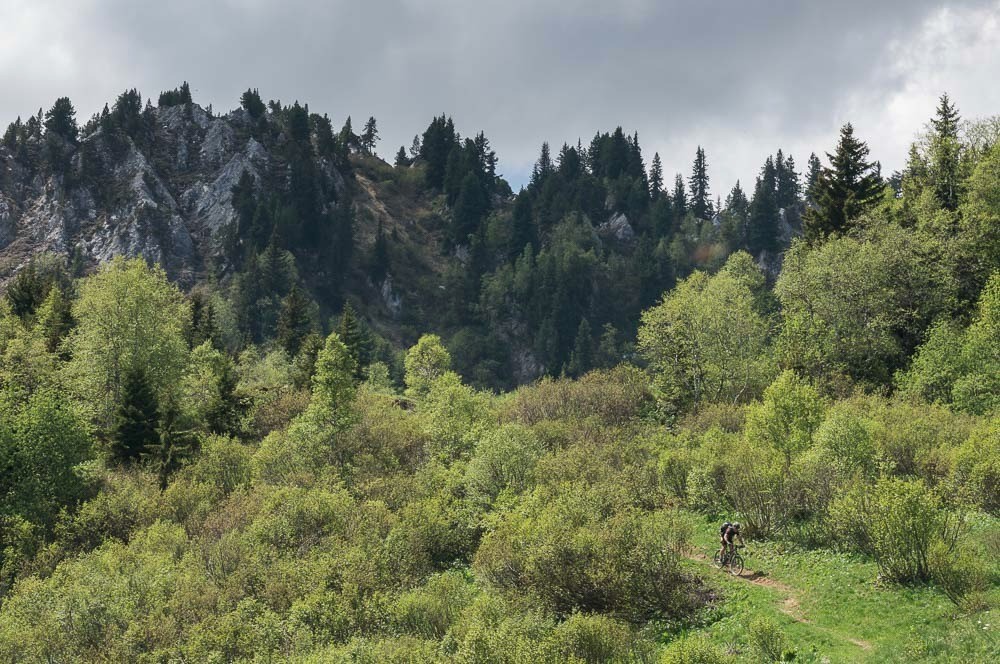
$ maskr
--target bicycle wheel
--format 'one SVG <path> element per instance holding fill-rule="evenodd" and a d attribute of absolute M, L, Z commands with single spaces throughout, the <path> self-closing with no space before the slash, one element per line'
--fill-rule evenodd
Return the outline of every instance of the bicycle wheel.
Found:
<path fill-rule="evenodd" d="M 729 570 L 731 574 L 738 576 L 743 573 L 744 566 L 744 562 L 742 558 L 739 554 L 733 553 L 729 560 Z"/>
<path fill-rule="evenodd" d="M 725 564 L 723 560 L 720 559 L 720 555 L 718 551 L 715 551 L 713 559 L 713 563 L 718 567 L 723 568 Z"/>

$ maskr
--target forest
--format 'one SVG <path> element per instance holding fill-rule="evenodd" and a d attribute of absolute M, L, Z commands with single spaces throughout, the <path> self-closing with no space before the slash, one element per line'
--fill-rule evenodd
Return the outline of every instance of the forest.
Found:
<path fill-rule="evenodd" d="M 251 88 L 232 115 L 242 138 L 271 151 L 267 170 L 243 173 L 231 192 L 233 223 L 189 283 L 140 255 L 95 263 L 77 251 L 36 253 L 7 280 L 0 306 L 0 662 L 663 662 L 993 661 L 998 649 L 1000 580 L 1000 119 L 964 120 L 946 94 L 912 145 L 903 170 L 886 176 L 850 123 L 822 159 L 811 154 L 804 175 L 781 149 L 766 158 L 753 185 L 712 198 L 705 150 L 697 148 L 691 175 L 666 183 L 659 154 L 646 167 L 638 136 L 618 128 L 557 152 L 544 144 L 529 183 L 516 194 L 497 172 L 497 156 L 482 133 L 462 138 L 450 116 L 439 116 L 389 163 L 378 158 L 375 118 L 358 135 L 299 104 L 266 103 Z M 120 196 L 115 161 L 132 148 L 165 155 L 157 121 L 172 107 L 196 113 L 187 83 L 149 103 L 133 89 L 79 128 L 69 99 L 6 130 L 0 155 L 18 169 L 109 205 Z M 710 565 L 722 520 L 740 520 L 748 550 L 745 575 L 730 576 Z M 392 280 L 405 291 L 403 312 L 389 315 L 380 296 Z"/>

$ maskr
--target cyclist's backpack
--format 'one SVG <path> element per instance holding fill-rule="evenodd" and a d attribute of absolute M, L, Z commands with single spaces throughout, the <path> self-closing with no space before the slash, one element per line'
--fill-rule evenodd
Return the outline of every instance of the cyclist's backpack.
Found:
<path fill-rule="evenodd" d="M 730 522 L 726 522 L 721 526 L 720 531 L 720 535 L 724 535 L 727 530 L 731 526 Z"/>

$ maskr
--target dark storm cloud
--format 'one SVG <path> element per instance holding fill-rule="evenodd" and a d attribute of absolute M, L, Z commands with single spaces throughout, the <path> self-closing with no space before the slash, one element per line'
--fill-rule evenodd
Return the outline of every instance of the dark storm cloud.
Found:
<path fill-rule="evenodd" d="M 696 144 L 705 145 L 718 194 L 737 177 L 750 178 L 766 154 L 783 144 L 803 165 L 810 149 L 829 149 L 840 123 L 854 119 L 862 135 L 870 135 L 875 156 L 890 160 L 905 143 L 931 111 L 940 85 L 967 90 L 968 97 L 957 99 L 963 109 L 1000 110 L 993 86 L 977 84 L 975 67 L 955 65 L 955 75 L 942 82 L 927 74 L 938 61 L 953 62 L 956 49 L 979 48 L 997 56 L 996 0 L 942 3 L 918 0 L 815 2 L 601 2 L 396 0 L 391 2 L 323 2 L 254 0 L 147 2 L 119 0 L 46 1 L 0 0 L 5 39 L 0 45 L 0 121 L 49 105 L 56 96 L 69 95 L 85 117 L 126 87 L 136 86 L 149 97 L 189 79 L 198 101 L 224 111 L 235 106 L 242 89 L 259 87 L 264 98 L 309 102 L 311 110 L 329 113 L 337 125 L 350 113 L 358 124 L 370 114 L 378 118 L 383 140 L 379 151 L 388 155 L 424 128 L 432 115 L 448 111 L 465 134 L 483 128 L 500 154 L 502 171 L 523 178 L 543 139 L 558 145 L 618 125 L 638 131 L 648 159 L 655 148 L 662 152 L 668 171 L 687 169 Z M 964 29 L 960 40 L 928 60 L 928 53 Z"/>

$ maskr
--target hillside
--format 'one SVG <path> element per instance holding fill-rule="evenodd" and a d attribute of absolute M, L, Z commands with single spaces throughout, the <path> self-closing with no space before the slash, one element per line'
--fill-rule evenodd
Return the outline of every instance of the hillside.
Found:
<path fill-rule="evenodd" d="M 442 114 L 390 165 L 375 155 L 376 122 L 334 132 L 327 117 L 246 92 L 237 111 L 218 117 L 194 104 L 186 84 L 144 107 L 134 90 L 79 128 L 69 99 L 6 132 L 1 148 L 8 276 L 0 302 L 0 662 L 613 662 L 708 663 L 905 661 L 994 662 L 1000 563 L 1000 121 L 963 122 L 947 95 L 941 97 L 927 133 L 915 139 L 905 171 L 885 179 L 851 124 L 844 125 L 826 166 L 813 159 L 804 183 L 782 151 L 766 159 L 749 197 L 736 184 L 724 203 L 710 200 L 704 150 L 668 192 L 657 156 L 646 169 L 637 135 L 599 131 L 588 145 L 541 151 L 529 185 L 515 195 L 496 171 L 497 158 L 484 134 L 463 138 Z M 709 563 L 724 531 L 745 545 L 746 570 L 732 576 Z"/>

